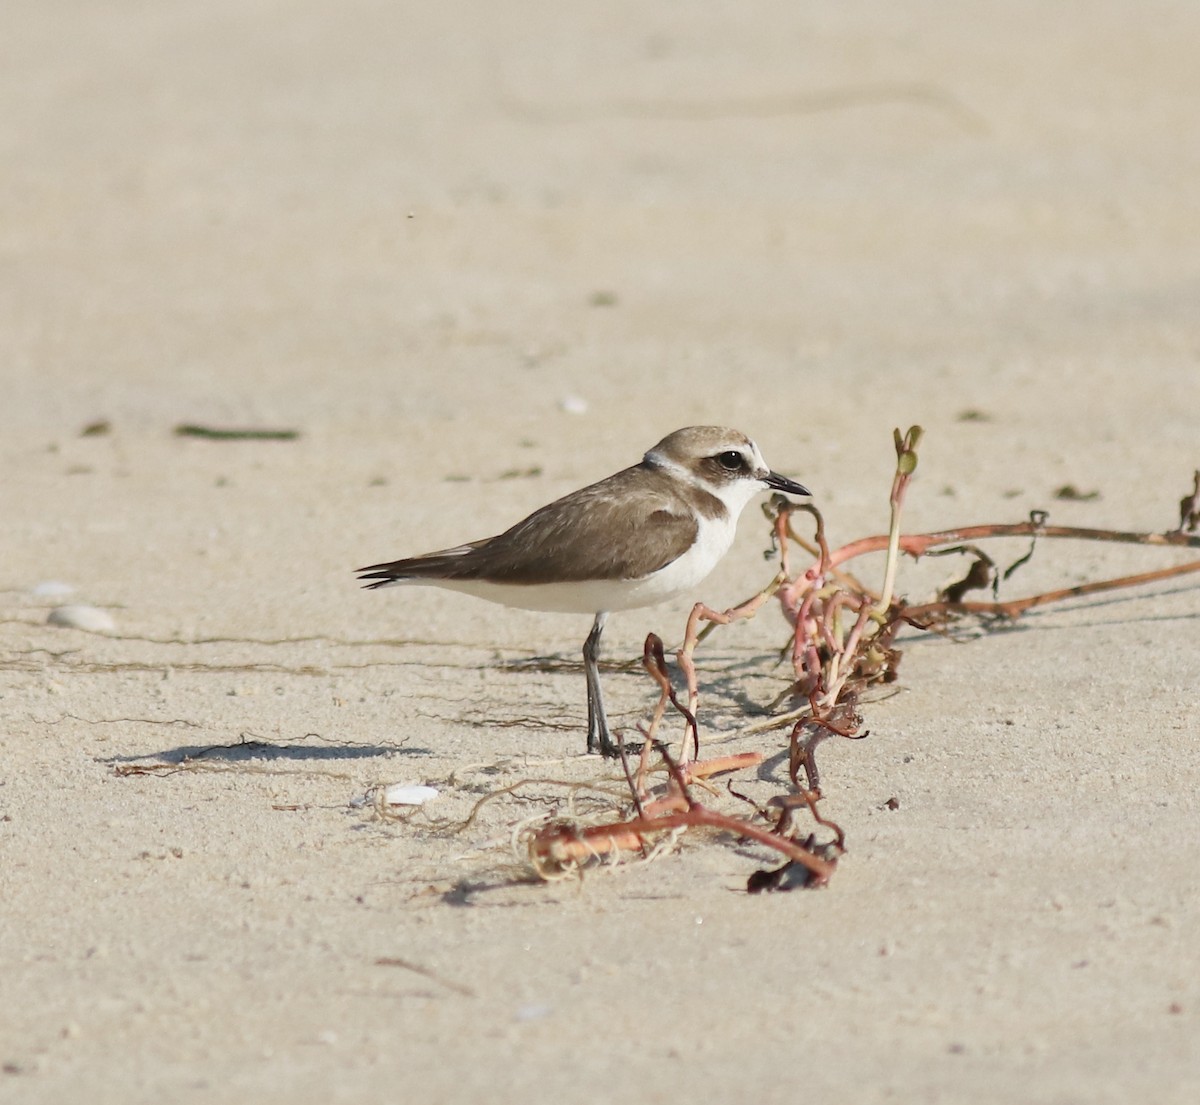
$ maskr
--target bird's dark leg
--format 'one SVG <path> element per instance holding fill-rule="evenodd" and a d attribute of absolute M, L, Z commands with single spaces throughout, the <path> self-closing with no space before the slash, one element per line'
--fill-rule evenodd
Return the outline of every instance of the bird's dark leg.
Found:
<path fill-rule="evenodd" d="M 592 629 L 583 647 L 583 655 L 587 685 L 588 715 L 587 749 L 589 753 L 597 752 L 606 757 L 615 758 L 618 754 L 617 747 L 609 732 L 600 685 L 598 662 L 601 636 L 607 617 L 607 612 L 598 612 L 595 617 Z"/>

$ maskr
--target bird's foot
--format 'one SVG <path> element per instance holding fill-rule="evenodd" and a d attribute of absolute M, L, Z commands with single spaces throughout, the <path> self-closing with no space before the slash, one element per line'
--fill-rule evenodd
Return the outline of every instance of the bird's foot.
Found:
<path fill-rule="evenodd" d="M 587 745 L 587 750 L 589 754 L 599 753 L 603 758 L 616 759 L 620 757 L 620 751 L 616 741 L 612 737 L 606 727 L 594 729 L 589 729 Z"/>
<path fill-rule="evenodd" d="M 603 757 L 609 759 L 619 759 L 621 755 L 621 747 L 605 726 L 604 728 L 593 730 L 589 729 L 587 749 L 588 753 L 598 753 Z M 643 746 L 642 742 L 631 743 L 626 741 L 622 743 L 626 755 L 637 756 L 641 754 Z"/>

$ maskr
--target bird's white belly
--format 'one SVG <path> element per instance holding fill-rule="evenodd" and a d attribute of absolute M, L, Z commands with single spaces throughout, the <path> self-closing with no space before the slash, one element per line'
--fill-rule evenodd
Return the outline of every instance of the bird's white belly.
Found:
<path fill-rule="evenodd" d="M 602 611 L 610 612 L 654 605 L 690 591 L 706 578 L 732 545 L 736 524 L 734 519 L 716 520 L 701 518 L 695 542 L 685 553 L 655 573 L 637 580 L 600 579 L 540 584 L 508 584 L 477 580 L 446 580 L 416 579 L 402 582 L 430 584 L 508 606 L 538 611 L 593 614 Z"/>

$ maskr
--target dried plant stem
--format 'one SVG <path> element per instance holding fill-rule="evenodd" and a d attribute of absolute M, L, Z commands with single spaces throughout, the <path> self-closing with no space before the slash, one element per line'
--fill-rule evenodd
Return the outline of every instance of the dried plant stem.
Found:
<path fill-rule="evenodd" d="M 686 725 L 681 758 L 686 763 L 688 735 L 692 737 L 694 751 L 697 758 L 699 754 L 699 733 L 692 696 L 689 692 L 689 706 L 685 707 L 680 703 L 671 682 L 666 665 L 662 640 L 652 632 L 645 640 L 643 655 L 643 666 L 660 687 L 660 698 L 651 727 L 647 734 L 647 748 L 654 742 L 654 734 L 665 710 L 664 698 L 668 700 L 684 718 Z M 694 684 L 694 667 L 688 685 Z M 689 619 L 689 636 L 693 625 L 693 619 Z"/>
<path fill-rule="evenodd" d="M 1200 561 L 1191 561 L 1180 565 L 1106 580 L 1092 582 L 1004 602 L 987 602 L 961 601 L 954 603 L 939 602 L 905 608 L 905 617 L 916 625 L 927 628 L 924 618 L 946 613 L 947 606 L 952 612 L 985 615 L 1014 619 L 1031 609 L 1063 600 L 1161 581 L 1200 571 Z"/>
<path fill-rule="evenodd" d="M 701 761 L 696 761 L 686 765 L 681 765 L 681 771 L 687 780 L 708 778 L 715 775 L 760 765 L 764 760 L 763 754 L 755 752 L 730 754 Z"/>
<path fill-rule="evenodd" d="M 986 538 L 1020 537 L 1086 540 L 1165 547 L 1200 548 L 1200 535 L 1183 533 L 1179 531 L 1157 532 L 1135 532 L 1077 527 L 1044 525 L 1035 518 L 1025 523 L 978 525 L 921 534 L 899 535 L 898 550 L 917 559 L 936 547 L 966 543 Z M 831 555 L 831 565 L 836 566 L 862 555 L 887 549 L 890 541 L 890 533 L 860 539 L 836 549 Z"/>
<path fill-rule="evenodd" d="M 768 585 L 741 604 L 720 612 L 700 602 L 692 608 L 677 659 L 687 687 L 686 707 L 675 692 L 660 639 L 652 633 L 646 638 L 642 664 L 659 689 L 636 776 L 621 751 L 636 815 L 614 823 L 582 827 L 560 819 L 544 825 L 530 840 L 530 857 L 543 877 L 563 877 L 590 859 L 638 850 L 648 859 L 662 854 L 684 830 L 699 828 L 717 829 L 781 852 L 788 860 L 776 870 L 754 872 L 746 884 L 750 893 L 782 887 L 788 869 L 803 868 L 809 886 L 826 884 L 846 846 L 841 828 L 819 812 L 822 795 L 815 751 L 829 737 L 865 738 L 857 705 L 864 689 L 895 680 L 901 656 L 894 639 L 904 626 L 939 630 L 968 615 L 1014 619 L 1028 610 L 1058 601 L 1200 573 L 1200 560 L 1117 578 L 1091 582 L 1004 602 L 964 601 L 963 596 L 995 585 L 1029 560 L 1038 539 L 1067 539 L 1200 549 L 1200 470 L 1195 474 L 1192 491 L 1179 503 L 1180 523 L 1176 530 L 1154 533 L 1047 525 L 1047 515 L 1036 511 L 1023 523 L 978 525 L 918 534 L 901 533 L 901 515 L 916 466 L 920 426 L 895 435 L 896 463 L 889 499 L 890 519 L 887 533 L 858 540 L 830 551 L 821 511 L 811 504 L 796 505 L 777 495 L 771 502 L 773 548 L 779 552 L 781 568 Z M 801 708 L 745 727 L 735 737 L 790 726 L 787 754 L 789 789 L 762 804 L 730 787 L 730 793 L 755 807 L 753 820 L 724 814 L 695 800 L 693 789 L 719 793 L 704 781 L 712 775 L 764 762 L 759 752 L 699 761 L 697 647 L 716 627 L 753 616 L 771 595 L 776 597 L 793 632 L 789 645 L 795 680 L 775 701 L 803 700 Z M 913 606 L 896 593 L 901 557 L 968 554 L 972 563 L 961 579 L 941 590 L 937 600 Z M 976 542 L 994 538 L 1031 538 L 1028 552 L 1002 572 Z M 842 566 L 858 556 L 886 553 L 881 588 L 876 594 Z M 657 735 L 670 704 L 686 721 L 683 747 L 675 760 Z M 804 812 L 835 839 L 819 845 L 815 834 L 804 838 L 792 822 Z M 792 516 L 800 511 L 814 516 L 815 538 L 806 542 L 792 528 Z M 810 567 L 793 573 L 788 552 L 793 545 L 814 556 Z M 669 780 L 650 789 L 651 774 L 665 770 Z"/>
<path fill-rule="evenodd" d="M 695 604 L 688 619 L 684 641 L 677 653 L 677 661 L 685 677 L 688 697 L 688 711 L 695 727 L 695 714 L 698 703 L 698 684 L 693 657 L 694 652 L 701 638 L 700 625 L 702 621 L 714 624 L 727 625 L 737 620 L 752 617 L 763 604 L 776 592 L 787 578 L 782 568 L 765 588 L 738 606 L 722 611 L 717 611 L 702 603 Z M 696 746 L 698 755 L 698 733 L 696 733 Z M 681 757 L 686 763 L 686 753 Z"/>
<path fill-rule="evenodd" d="M 796 841 L 745 821 L 710 809 L 693 801 L 682 811 L 659 816 L 649 816 L 612 824 L 579 828 L 563 825 L 552 826 L 552 831 L 541 830 L 530 844 L 535 864 L 552 867 L 565 867 L 617 851 L 634 851 L 643 849 L 644 836 L 677 829 L 708 828 L 726 831 L 769 847 L 808 869 L 813 877 L 811 885 L 825 885 L 835 869 L 835 863 L 820 857 Z M 684 799 L 675 798 L 672 805 Z"/>

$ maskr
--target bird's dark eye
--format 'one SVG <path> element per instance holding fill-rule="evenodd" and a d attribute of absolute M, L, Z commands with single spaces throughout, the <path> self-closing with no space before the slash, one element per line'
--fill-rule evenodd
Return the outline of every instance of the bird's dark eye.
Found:
<path fill-rule="evenodd" d="M 741 470 L 744 466 L 744 456 L 738 451 L 730 450 L 718 454 L 716 458 L 719 464 L 726 470 L 732 472 Z"/>

